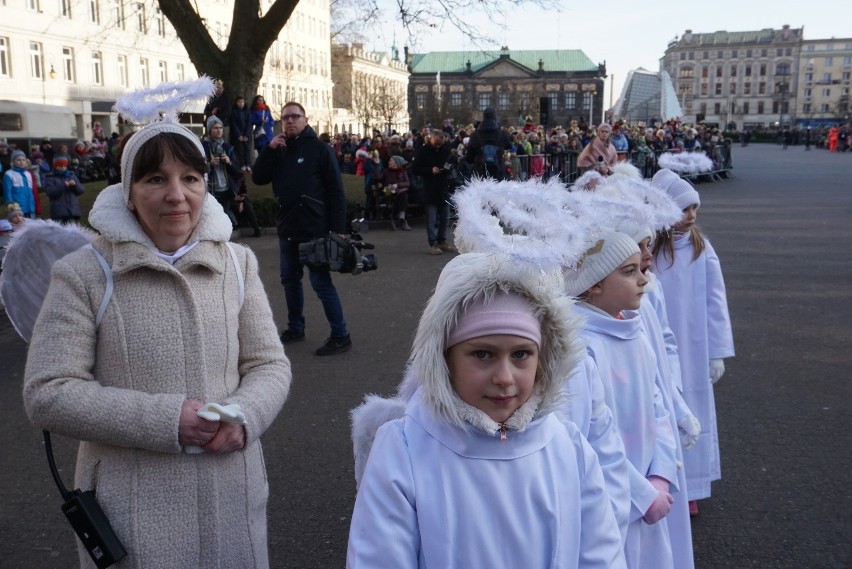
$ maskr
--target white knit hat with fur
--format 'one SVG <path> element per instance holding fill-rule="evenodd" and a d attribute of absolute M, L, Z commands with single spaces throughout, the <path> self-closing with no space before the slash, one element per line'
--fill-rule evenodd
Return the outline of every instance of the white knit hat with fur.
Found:
<path fill-rule="evenodd" d="M 636 241 L 631 237 L 622 233 L 613 231 L 604 234 L 590 247 L 575 268 L 566 268 L 563 273 L 566 294 L 573 297 L 578 297 L 605 278 L 617 268 L 632 255 L 640 252 Z"/>
<path fill-rule="evenodd" d="M 667 169 L 662 169 L 654 175 L 652 182 L 653 185 L 663 190 L 668 194 L 681 210 L 683 210 L 692 205 L 700 206 L 700 198 L 698 193 L 691 184 L 672 171 Z"/>

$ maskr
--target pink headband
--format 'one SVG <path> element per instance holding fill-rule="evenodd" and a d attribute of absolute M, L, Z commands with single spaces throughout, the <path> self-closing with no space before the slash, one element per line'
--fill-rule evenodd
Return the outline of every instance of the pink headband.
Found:
<path fill-rule="evenodd" d="M 534 341 L 537 345 L 541 347 L 541 327 L 540 323 L 533 313 L 528 301 L 523 297 L 517 294 L 497 293 L 487 305 L 480 299 L 471 303 L 459 318 L 455 326 L 448 335 L 446 347 L 449 348 L 464 341 L 482 336 L 502 334 L 518 336 Z"/>

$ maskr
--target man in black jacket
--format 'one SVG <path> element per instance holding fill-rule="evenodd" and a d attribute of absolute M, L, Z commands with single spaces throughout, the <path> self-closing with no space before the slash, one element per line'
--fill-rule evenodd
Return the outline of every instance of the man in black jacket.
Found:
<path fill-rule="evenodd" d="M 308 124 L 308 118 L 301 104 L 292 102 L 284 106 L 281 118 L 285 132 L 276 135 L 258 156 L 251 174 L 255 184 L 272 183 L 273 192 L 278 202 L 277 229 L 279 237 L 281 277 L 288 309 L 288 328 L 280 335 L 283 344 L 305 340 L 304 298 L 302 284 L 303 266 L 299 261 L 299 243 L 326 236 L 330 232 L 345 235 L 346 201 L 340 171 L 333 149 L 318 138 L 315 132 Z M 323 346 L 316 350 L 316 355 L 330 355 L 347 351 L 351 348 L 351 342 L 339 297 L 333 284 L 329 271 L 309 268 L 309 278 L 311 285 L 321 302 L 332 333 Z"/>
<path fill-rule="evenodd" d="M 508 135 L 502 130 L 497 121 L 495 108 L 487 107 L 483 113 L 483 119 L 471 137 L 465 155 L 466 162 L 473 165 L 474 173 L 480 177 L 490 177 L 500 181 L 504 178 L 504 151 L 510 148 L 511 141 Z"/>
<path fill-rule="evenodd" d="M 422 177 L 423 181 L 423 195 L 427 218 L 427 238 L 430 246 L 429 253 L 437 255 L 446 252 L 455 252 L 456 248 L 446 243 L 446 233 L 449 222 L 449 187 L 448 176 L 451 166 L 449 162 L 450 154 L 449 147 L 445 145 L 445 133 L 439 130 L 434 130 L 429 137 L 428 142 L 419 148 L 414 157 L 412 167 L 413 173 Z M 437 223 L 437 235 L 435 229 Z"/>

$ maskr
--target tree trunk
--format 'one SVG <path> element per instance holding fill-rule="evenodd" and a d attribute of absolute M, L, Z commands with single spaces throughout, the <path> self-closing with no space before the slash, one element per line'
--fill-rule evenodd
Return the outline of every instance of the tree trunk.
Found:
<path fill-rule="evenodd" d="M 232 99 L 243 95 L 249 102 L 256 93 L 263 73 L 266 54 L 298 4 L 298 0 L 276 0 L 265 14 L 261 16 L 260 0 L 235 0 L 231 31 L 227 47 L 223 50 L 218 47 L 211 37 L 203 19 L 196 11 L 191 0 L 158 0 L 158 4 L 175 29 L 199 75 L 205 74 L 223 81 L 225 93 Z"/>

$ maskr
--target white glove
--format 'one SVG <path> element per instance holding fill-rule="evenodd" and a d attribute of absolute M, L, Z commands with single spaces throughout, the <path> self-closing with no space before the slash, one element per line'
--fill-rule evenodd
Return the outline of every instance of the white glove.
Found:
<path fill-rule="evenodd" d="M 678 427 L 683 449 L 686 450 L 692 447 L 697 441 L 700 435 L 701 429 L 698 418 L 691 414 L 687 414 L 677 421 Z"/>
<path fill-rule="evenodd" d="M 209 421 L 231 422 L 243 425 L 247 423 L 246 418 L 239 404 L 223 405 L 216 403 L 207 403 L 196 411 L 197 415 L 202 418 Z M 200 454 L 204 452 L 203 448 L 199 446 L 188 446 L 184 448 L 184 452 L 188 454 Z"/>
<path fill-rule="evenodd" d="M 709 359 L 709 372 L 711 384 L 716 384 L 723 375 L 725 371 L 724 360 L 722 359 Z"/>

